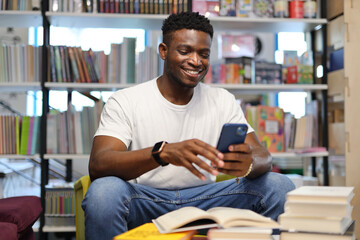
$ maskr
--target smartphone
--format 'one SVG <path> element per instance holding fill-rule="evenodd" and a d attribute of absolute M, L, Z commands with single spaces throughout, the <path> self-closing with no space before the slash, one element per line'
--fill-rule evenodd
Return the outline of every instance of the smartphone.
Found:
<path fill-rule="evenodd" d="M 247 134 L 248 127 L 246 124 L 232 123 L 227 123 L 223 125 L 218 142 L 217 147 L 218 150 L 223 153 L 229 152 L 228 147 L 232 144 L 239 144 L 244 142 Z"/>

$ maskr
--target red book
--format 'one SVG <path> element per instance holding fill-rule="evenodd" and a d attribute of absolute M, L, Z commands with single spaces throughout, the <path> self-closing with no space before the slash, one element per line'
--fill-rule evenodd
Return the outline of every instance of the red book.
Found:
<path fill-rule="evenodd" d="M 287 67 L 287 82 L 285 82 L 291 84 L 295 83 L 298 83 L 298 74 L 297 67 L 296 65 L 294 66 Z"/>

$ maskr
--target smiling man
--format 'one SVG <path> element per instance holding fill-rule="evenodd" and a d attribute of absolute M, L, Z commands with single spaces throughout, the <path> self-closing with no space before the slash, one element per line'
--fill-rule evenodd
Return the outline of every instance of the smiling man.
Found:
<path fill-rule="evenodd" d="M 245 143 L 229 146 L 229 153 L 221 153 L 215 147 L 224 123 L 247 123 L 242 110 L 232 94 L 223 89 L 211 87 L 201 83 L 209 68 L 209 59 L 213 33 L 213 29 L 208 19 L 196 13 L 171 14 L 162 25 L 163 41 L 159 46 L 159 53 L 164 62 L 164 71 L 162 76 L 130 88 L 117 91 L 110 97 L 103 110 L 99 127 L 94 138 L 89 165 L 89 171 L 92 182 L 83 202 L 83 208 L 85 212 L 85 229 L 86 239 L 110 239 L 114 236 L 147 222 L 163 214 L 184 206 L 194 206 L 204 209 L 220 206 L 249 209 L 274 219 L 282 212 L 286 193 L 294 188 L 290 180 L 285 176 L 271 172 L 271 157 L 267 150 L 260 144 L 253 130 L 249 125 Z M 242 178 L 238 183 L 234 179 L 216 183 L 215 179 L 219 172 Z"/>

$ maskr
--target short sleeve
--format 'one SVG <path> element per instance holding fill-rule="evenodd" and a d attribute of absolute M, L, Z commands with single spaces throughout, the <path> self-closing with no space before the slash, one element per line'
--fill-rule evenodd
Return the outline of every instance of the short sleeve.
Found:
<path fill-rule="evenodd" d="M 120 140 L 128 147 L 131 143 L 132 136 L 131 125 L 131 114 L 128 110 L 132 108 L 131 107 L 126 99 L 121 92 L 116 92 L 109 98 L 102 111 L 99 126 L 95 134 L 96 137 L 101 135 L 114 137 Z"/>

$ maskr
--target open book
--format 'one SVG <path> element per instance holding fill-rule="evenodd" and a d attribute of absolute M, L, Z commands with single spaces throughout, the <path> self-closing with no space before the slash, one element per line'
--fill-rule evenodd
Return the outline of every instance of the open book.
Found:
<path fill-rule="evenodd" d="M 153 220 L 160 233 L 166 233 L 208 228 L 217 227 L 221 228 L 238 227 L 251 227 L 274 228 L 279 228 L 279 224 L 270 218 L 261 215 L 250 210 L 225 207 L 215 207 L 205 211 L 195 207 L 184 207 L 165 214 Z"/>

